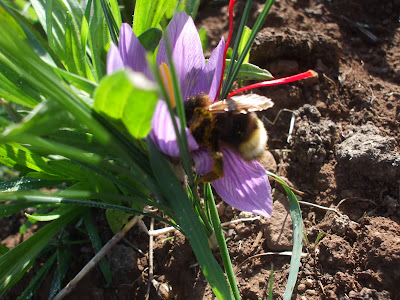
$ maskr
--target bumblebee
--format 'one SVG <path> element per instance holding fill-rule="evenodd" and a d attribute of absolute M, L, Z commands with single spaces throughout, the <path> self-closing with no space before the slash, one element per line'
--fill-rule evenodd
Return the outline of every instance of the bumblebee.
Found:
<path fill-rule="evenodd" d="M 266 97 L 254 94 L 234 96 L 225 100 L 219 101 L 212 103 L 208 96 L 203 93 L 199 95 L 188 99 L 184 103 L 186 118 L 189 129 L 199 146 L 201 146 L 209 148 L 213 162 L 213 171 L 201 177 L 201 182 L 212 182 L 224 176 L 223 163 L 223 154 L 220 149 L 227 148 L 237 153 L 246 161 L 250 161 L 262 154 L 266 147 L 268 137 L 263 123 L 257 116 L 255 112 L 265 110 L 273 106 L 272 100 Z"/>

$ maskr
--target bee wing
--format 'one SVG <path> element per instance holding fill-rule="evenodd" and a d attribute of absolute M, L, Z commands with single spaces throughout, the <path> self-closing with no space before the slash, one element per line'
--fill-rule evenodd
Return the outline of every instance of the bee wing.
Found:
<path fill-rule="evenodd" d="M 226 112 L 231 112 L 235 111 L 239 113 L 245 114 L 249 112 L 260 111 L 265 110 L 272 107 L 274 103 L 273 103 L 271 99 L 264 96 L 259 95 L 255 94 L 247 94 L 245 95 L 234 96 L 225 100 L 215 102 L 208 107 L 208 109 L 211 113 L 216 114 Z"/>

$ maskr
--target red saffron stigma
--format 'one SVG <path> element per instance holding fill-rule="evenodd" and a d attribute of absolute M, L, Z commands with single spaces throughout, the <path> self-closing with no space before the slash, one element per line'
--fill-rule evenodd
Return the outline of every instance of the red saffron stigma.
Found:
<path fill-rule="evenodd" d="M 228 36 L 225 47 L 223 55 L 223 63 L 221 76 L 219 85 L 216 96 L 214 100 L 215 102 L 219 96 L 220 90 L 221 90 L 224 73 L 225 69 L 226 59 L 226 55 L 231 39 L 233 28 L 233 11 L 235 0 L 230 0 L 229 7 L 229 31 Z"/>
<path fill-rule="evenodd" d="M 241 92 L 259 87 L 263 87 L 276 85 L 288 83 L 312 77 L 318 76 L 318 75 L 315 71 L 311 70 L 307 71 L 299 74 L 287 77 L 276 79 L 261 82 L 249 85 L 238 89 L 232 92 L 228 95 L 228 98 L 233 96 Z"/>

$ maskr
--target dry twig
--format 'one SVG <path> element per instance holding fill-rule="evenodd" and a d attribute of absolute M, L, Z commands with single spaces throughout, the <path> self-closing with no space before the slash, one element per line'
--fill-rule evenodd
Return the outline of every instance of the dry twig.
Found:
<path fill-rule="evenodd" d="M 106 243 L 103 247 L 85 266 L 61 291 L 55 296 L 54 300 L 61 300 L 71 292 L 76 286 L 81 279 L 101 261 L 104 256 L 117 244 L 136 223 L 144 217 L 142 216 L 137 216 L 132 219 L 116 234 Z"/>

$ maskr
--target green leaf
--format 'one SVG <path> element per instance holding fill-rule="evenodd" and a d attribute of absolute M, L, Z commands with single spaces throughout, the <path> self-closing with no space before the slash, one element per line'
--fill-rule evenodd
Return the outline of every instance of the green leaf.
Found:
<path fill-rule="evenodd" d="M 84 210 L 83 208 L 72 206 L 65 206 L 64 212 L 60 218 L 52 222 L 41 229 L 36 233 L 25 241 L 20 244 L 0 257 L 0 295 L 2 294 L 17 282 L 24 274 L 31 264 L 43 249 L 50 241 L 59 230 L 77 218 Z"/>
<path fill-rule="evenodd" d="M 190 200 L 183 189 L 182 185 L 173 173 L 164 157 L 157 149 L 152 141 L 148 138 L 149 144 L 149 153 L 151 166 L 162 191 L 169 202 L 171 207 L 175 213 L 175 219 L 182 228 L 185 234 L 189 240 L 200 266 L 206 278 L 218 299 L 225 299 L 223 300 L 233 299 L 229 285 L 219 265 L 215 259 L 208 244 L 208 239 L 204 227 L 197 216 Z"/>
<path fill-rule="evenodd" d="M 208 38 L 207 33 L 205 27 L 201 27 L 201 28 L 198 33 L 199 33 L 200 41 L 201 41 L 202 47 L 203 52 L 205 52 L 208 46 Z"/>
<path fill-rule="evenodd" d="M 23 78 L 17 73 L 6 65 L 0 53 L 0 93 L 1 97 L 8 101 L 12 102 L 31 108 L 35 106 L 39 103 L 40 99 L 40 94 Z M 1 12 L 1 6 L 0 9 Z"/>
<path fill-rule="evenodd" d="M 97 231 L 91 219 L 90 211 L 89 211 L 85 214 L 84 218 L 84 222 L 92 244 L 95 251 L 97 253 L 101 250 L 103 246 L 101 240 Z M 112 278 L 111 270 L 110 269 L 106 258 L 104 257 L 99 263 L 100 268 L 106 280 L 107 284 L 107 285 L 111 284 Z"/>
<path fill-rule="evenodd" d="M 35 11 L 42 26 L 48 37 L 49 46 L 56 54 L 59 59 L 63 62 L 65 62 L 65 31 L 66 17 L 65 10 L 61 2 L 56 0 L 30 0 L 31 3 Z"/>
<path fill-rule="evenodd" d="M 4 245 L 0 243 L 0 256 L 1 256 L 9 251 L 10 249 Z"/>
<path fill-rule="evenodd" d="M 125 226 L 133 215 L 119 210 L 113 210 L 107 209 L 106 214 L 107 220 L 110 227 L 114 234 L 115 234 Z"/>
<path fill-rule="evenodd" d="M 40 269 L 39 271 L 32 280 L 24 291 L 17 299 L 18 300 L 24 300 L 31 299 L 35 292 L 37 291 L 47 275 L 54 263 L 56 258 L 56 253 L 54 253 L 46 262 Z"/>
<path fill-rule="evenodd" d="M 96 141 L 92 135 L 86 132 L 67 128 L 63 128 L 49 135 L 48 136 L 49 140 L 52 140 L 60 143 L 64 143 L 75 147 L 80 149 L 85 152 L 91 152 L 106 156 L 109 155 L 108 149 L 103 147 Z"/>
<path fill-rule="evenodd" d="M 101 1 L 95 0 L 89 0 L 85 10 L 84 21 L 82 27 L 82 43 L 85 44 L 86 42 L 86 35 L 87 37 L 87 41 L 89 45 L 90 51 L 89 55 L 86 58 L 86 63 L 92 65 L 93 69 L 93 75 L 96 82 L 97 82 L 104 76 L 106 68 L 104 63 L 102 57 L 105 57 L 106 53 L 105 47 L 109 44 L 110 36 L 105 23 L 104 16 L 100 2 Z M 88 32 L 85 32 L 85 26 L 88 26 Z"/>
<path fill-rule="evenodd" d="M 232 266 L 231 261 L 226 243 L 218 213 L 212 192 L 211 186 L 208 182 L 204 187 L 204 200 L 207 201 L 211 218 L 210 218 L 213 226 L 215 235 L 221 255 L 226 273 L 229 281 L 232 292 L 236 300 L 240 300 L 240 294 L 237 285 L 234 272 Z"/>
<path fill-rule="evenodd" d="M 57 268 L 53 276 L 53 279 L 49 294 L 49 299 L 53 299 L 57 293 L 61 290 L 62 284 L 63 281 L 69 268 L 72 257 L 70 251 L 66 248 L 61 245 L 57 249 Z"/>
<path fill-rule="evenodd" d="M 94 134 L 98 140 L 108 144 L 111 138 L 110 134 L 98 122 L 92 114 L 91 110 L 83 100 L 76 95 L 73 90 L 66 86 L 64 81 L 55 74 L 51 67 L 37 57 L 25 40 L 14 38 L 18 35 L 17 30 L 10 27 L 6 21 L 0 18 L 0 36 L 3 36 L 0 40 L 0 60 L 4 60 L 7 65 L 15 71 L 19 76 L 23 77 L 29 82 L 38 90 L 53 100 L 58 102 L 62 108 L 69 111 L 76 119 L 81 124 L 85 124 L 90 132 Z M 34 73 L 34 77 L 29 75 Z"/>
<path fill-rule="evenodd" d="M 200 3 L 200 0 L 185 0 L 185 9 L 186 13 L 194 19 L 195 19 Z"/>
<path fill-rule="evenodd" d="M 12 179 L 10 179 L 0 183 L 0 190 L 3 191 L 14 191 L 30 189 L 39 189 L 45 187 L 53 187 L 64 181 L 43 180 L 43 179 L 32 178 L 23 176 L 18 178 Z"/>
<path fill-rule="evenodd" d="M 145 49 L 150 52 L 154 52 L 157 47 L 162 36 L 162 32 L 160 29 L 156 28 L 150 28 L 141 34 L 138 38 L 140 42 Z"/>
<path fill-rule="evenodd" d="M 82 48 L 80 33 L 78 26 L 75 20 L 72 16 L 68 14 L 67 16 L 67 20 L 65 34 L 65 57 L 66 59 L 65 66 L 69 72 L 74 73 L 83 77 L 86 77 L 85 54 L 84 50 Z"/>
<path fill-rule="evenodd" d="M 58 213 L 54 212 L 53 212 L 48 215 L 33 215 L 26 213 L 25 212 L 25 216 L 31 221 L 37 222 L 36 221 L 42 222 L 46 222 L 55 220 L 59 218 L 60 216 Z"/>
<path fill-rule="evenodd" d="M 289 200 L 289 207 L 293 224 L 293 244 L 292 255 L 290 263 L 290 268 L 288 280 L 286 287 L 285 292 L 283 299 L 286 300 L 290 300 L 297 280 L 298 273 L 301 263 L 302 244 L 303 234 L 303 222 L 302 215 L 298 200 L 292 191 L 288 186 L 286 182 L 278 176 L 268 171 L 267 170 L 268 175 L 274 177 L 284 188 Z"/>
<path fill-rule="evenodd" d="M 0 218 L 3 218 L 9 216 L 22 210 L 29 207 L 33 207 L 36 205 L 32 203 L 18 203 L 16 204 L 0 204 Z"/>
<path fill-rule="evenodd" d="M 121 13 L 120 14 L 119 4 L 117 0 L 108 0 L 110 7 L 112 15 L 118 28 L 120 28 L 122 24 Z"/>
<path fill-rule="evenodd" d="M 134 16 L 133 30 L 137 37 L 139 36 L 147 30 L 153 27 L 158 27 L 160 21 L 164 15 L 169 5 L 169 0 L 155 0 L 151 1 L 145 0 L 137 0 L 135 5 Z"/>
<path fill-rule="evenodd" d="M 19 122 L 22 118 L 22 116 L 15 110 L 13 106 L 12 106 L 6 101 L 2 98 L 0 99 L 2 104 L 9 116 L 11 120 L 15 123 Z"/>
<path fill-rule="evenodd" d="M 226 98 L 231 88 L 233 83 L 236 79 L 241 67 L 250 48 L 258 32 L 259 32 L 263 25 L 270 9 L 275 0 L 267 0 L 265 4 L 254 25 L 250 35 L 242 50 L 242 52 L 239 56 L 235 64 L 230 68 L 229 68 L 227 77 L 224 82 L 221 94 L 221 98 Z M 243 30 L 245 24 L 243 23 L 246 21 L 249 14 L 251 3 L 253 1 L 247 1 L 246 5 L 240 26 L 239 31 Z M 236 56 L 235 52 L 237 43 L 235 40 L 235 45 L 233 53 L 234 58 Z"/>
<path fill-rule="evenodd" d="M 274 78 L 270 72 L 264 69 L 262 69 L 255 65 L 248 63 L 243 63 L 236 78 L 236 79 L 245 80 L 269 80 Z M 226 66 L 227 68 L 230 64 L 231 59 L 226 59 Z"/>
<path fill-rule="evenodd" d="M 123 70 L 112 74 L 103 79 L 95 93 L 94 102 L 94 110 L 111 120 L 123 123 L 131 135 L 136 138 L 145 138 L 151 129 L 151 122 L 154 110 L 158 100 L 158 95 L 156 91 L 155 85 L 141 74 L 127 70 Z"/>
<path fill-rule="evenodd" d="M 49 167 L 47 163 L 48 159 L 42 158 L 41 156 L 37 155 L 21 145 L 14 143 L 0 145 L 0 163 L 12 168 L 19 170 L 26 168 L 33 170 L 53 175 L 58 175 L 58 172 L 54 168 Z"/>
<path fill-rule="evenodd" d="M 61 108 L 55 101 L 49 101 L 43 101 L 38 105 L 27 115 L 23 118 L 21 122 L 14 124 L 12 124 L 5 129 L 3 133 L 3 138 L 12 139 L 17 136 L 23 134 L 32 134 L 40 136 L 43 135 L 47 135 L 55 131 L 61 127 L 67 127 L 71 125 L 75 125 L 74 121 L 69 113 Z"/>
<path fill-rule="evenodd" d="M 50 49 L 48 44 L 36 29 L 32 25 L 28 20 L 16 11 L 8 9 L 4 4 L 0 2 L 0 5 L 6 10 L 2 12 L 2 15 L 6 11 L 14 20 L 11 22 L 14 23 L 14 28 L 18 25 L 22 30 L 27 40 L 30 44 L 35 53 L 44 61 L 49 64 L 54 66 L 62 64 L 51 49 Z"/>
<path fill-rule="evenodd" d="M 245 26 L 241 37 L 238 49 L 238 52 L 239 56 L 242 54 L 245 49 L 245 46 L 250 37 L 251 31 L 251 30 L 249 27 Z M 243 62 L 246 63 L 249 61 L 250 53 L 250 51 L 248 51 L 247 54 L 246 54 Z M 242 67 L 241 68 L 242 70 Z"/>
<path fill-rule="evenodd" d="M 116 45 L 118 42 L 118 34 L 119 28 L 115 20 L 108 1 L 107 3 L 106 0 L 100 0 L 101 5 L 103 12 L 109 31 L 111 38 L 111 39 Z"/>

